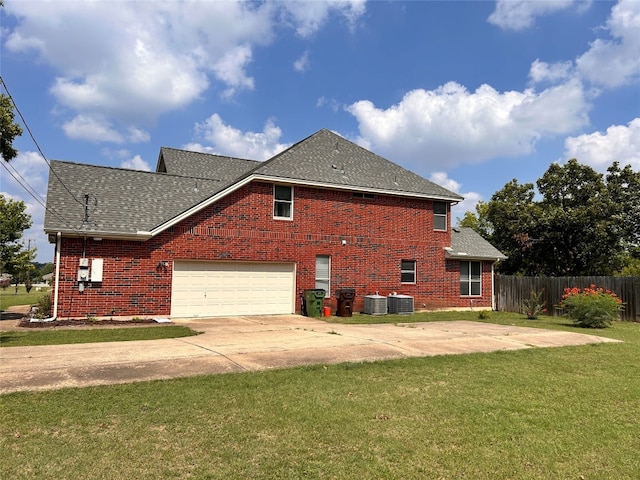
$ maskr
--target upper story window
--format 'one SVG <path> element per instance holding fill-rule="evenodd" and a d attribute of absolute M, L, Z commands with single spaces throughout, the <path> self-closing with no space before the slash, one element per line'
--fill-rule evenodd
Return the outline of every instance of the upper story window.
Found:
<path fill-rule="evenodd" d="M 447 202 L 433 201 L 434 221 L 434 230 L 447 230 Z"/>
<path fill-rule="evenodd" d="M 293 210 L 292 206 L 293 202 L 293 186 L 274 185 L 274 218 L 289 219 L 293 219 Z"/>
<path fill-rule="evenodd" d="M 416 283 L 416 260 L 401 260 L 401 283 Z"/>
<path fill-rule="evenodd" d="M 462 261 L 460 264 L 460 292 L 461 296 L 481 296 L 481 262 L 475 261 Z"/>

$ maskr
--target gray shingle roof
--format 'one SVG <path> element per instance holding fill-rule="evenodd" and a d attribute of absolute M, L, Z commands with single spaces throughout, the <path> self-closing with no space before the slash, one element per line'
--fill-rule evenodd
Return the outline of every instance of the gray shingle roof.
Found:
<path fill-rule="evenodd" d="M 221 188 L 221 182 L 215 180 L 162 174 L 58 161 L 51 161 L 47 198 L 48 209 L 45 214 L 44 230 L 48 232 L 60 231 L 92 234 L 105 233 L 134 234 L 139 231 L 148 231 L 174 217 L 196 204 L 211 196 L 211 192 Z M 85 223 L 84 194 L 95 195 L 96 202 L 91 198 L 89 204 L 89 221 Z"/>
<path fill-rule="evenodd" d="M 399 194 L 414 194 L 460 202 L 464 198 L 388 160 L 361 147 L 326 129 L 322 129 L 257 167 L 252 173 L 279 178 L 333 185 L 343 187 L 376 191 L 395 192 Z"/>
<path fill-rule="evenodd" d="M 240 177 L 261 164 L 261 162 L 218 155 L 208 154 L 175 149 L 166 147 L 162 147 L 159 156 L 158 164 L 156 171 L 163 172 L 174 175 L 207 178 L 228 181 L 236 179 Z"/>
<path fill-rule="evenodd" d="M 452 229 L 451 240 L 451 249 L 447 251 L 447 258 L 465 259 L 466 258 L 470 260 L 474 259 L 501 260 L 505 260 L 507 257 L 492 245 L 473 229 L 464 227 L 456 227 Z"/>
<path fill-rule="evenodd" d="M 265 162 L 192 152 L 163 147 L 160 152 L 156 172 L 146 172 L 59 161 L 51 161 L 44 228 L 47 233 L 63 232 L 67 234 L 138 237 L 140 232 L 158 231 L 182 214 L 190 214 L 200 208 L 215 195 L 225 195 L 226 190 L 252 179 L 273 179 L 291 183 L 315 185 L 327 188 L 337 188 L 458 201 L 464 198 L 421 177 L 327 130 L 323 129 Z M 89 220 L 85 221 L 84 198 L 86 194 L 92 195 L 89 207 Z"/>

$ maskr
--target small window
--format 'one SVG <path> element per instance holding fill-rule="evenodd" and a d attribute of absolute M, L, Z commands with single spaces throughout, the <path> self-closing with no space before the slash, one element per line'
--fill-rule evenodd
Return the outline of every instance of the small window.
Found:
<path fill-rule="evenodd" d="M 434 230 L 447 230 L 447 202 L 441 202 L 437 201 L 433 203 L 434 219 Z"/>
<path fill-rule="evenodd" d="M 354 192 L 353 195 L 353 197 L 358 198 L 371 199 L 375 199 L 375 194 L 370 193 L 358 192 Z"/>
<path fill-rule="evenodd" d="M 279 218 L 292 219 L 293 187 L 290 186 L 274 185 L 274 218 Z"/>
<path fill-rule="evenodd" d="M 460 267 L 460 292 L 461 296 L 481 296 L 481 262 L 468 261 L 470 262 L 461 262 Z"/>
<path fill-rule="evenodd" d="M 401 260 L 401 283 L 416 283 L 416 262 L 413 260 Z"/>
<path fill-rule="evenodd" d="M 316 258 L 316 269 L 315 288 L 324 290 L 326 298 L 330 296 L 330 256 L 326 255 L 317 255 Z"/>

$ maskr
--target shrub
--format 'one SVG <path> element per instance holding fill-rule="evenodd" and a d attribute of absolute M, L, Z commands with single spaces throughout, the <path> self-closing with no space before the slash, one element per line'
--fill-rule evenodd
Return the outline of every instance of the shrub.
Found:
<path fill-rule="evenodd" d="M 12 281 L 12 277 L 8 276 L 2 276 L 4 277 L 0 277 L 0 289 L 1 287 L 4 291 L 5 290 L 10 286 Z"/>
<path fill-rule="evenodd" d="M 573 321 L 577 326 L 592 328 L 604 328 L 609 326 L 613 320 L 618 319 L 618 313 L 622 308 L 622 300 L 613 292 L 592 285 L 582 290 L 578 288 L 565 288 L 563 298 L 561 305 L 567 309 L 565 315 Z"/>
<path fill-rule="evenodd" d="M 37 307 L 35 311 L 34 317 L 41 319 L 46 318 L 50 318 L 52 311 L 51 294 L 47 294 L 41 296 L 36 306 Z"/>
<path fill-rule="evenodd" d="M 528 299 L 524 299 L 522 305 L 521 309 L 521 313 L 525 314 L 528 319 L 535 319 L 541 314 L 546 312 L 546 308 L 544 308 L 544 302 L 542 301 L 542 297 L 543 291 L 537 292 L 535 290 L 531 290 L 530 295 Z"/>
<path fill-rule="evenodd" d="M 478 319 L 482 319 L 481 320 L 490 318 L 490 312 L 487 310 L 481 310 L 478 315 Z"/>

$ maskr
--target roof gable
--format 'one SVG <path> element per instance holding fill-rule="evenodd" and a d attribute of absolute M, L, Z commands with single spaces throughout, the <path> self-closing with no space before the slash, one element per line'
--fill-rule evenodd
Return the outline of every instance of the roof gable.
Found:
<path fill-rule="evenodd" d="M 365 149 L 326 129 L 322 129 L 309 137 L 301 141 L 267 161 L 257 166 L 251 173 L 257 175 L 297 182 L 351 189 L 375 191 L 401 195 L 409 194 L 453 201 L 460 201 L 464 198 L 388 160 Z"/>
<path fill-rule="evenodd" d="M 181 150 L 165 147 L 161 147 L 156 169 L 157 173 L 165 173 L 173 175 L 197 177 L 213 179 L 225 181 L 236 179 L 253 169 L 262 163 L 257 161 L 191 151 Z"/>

